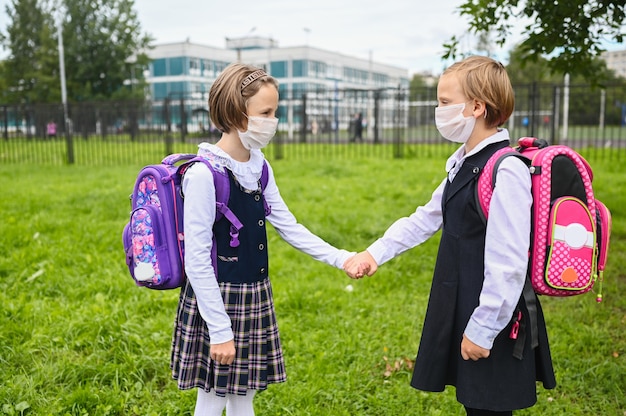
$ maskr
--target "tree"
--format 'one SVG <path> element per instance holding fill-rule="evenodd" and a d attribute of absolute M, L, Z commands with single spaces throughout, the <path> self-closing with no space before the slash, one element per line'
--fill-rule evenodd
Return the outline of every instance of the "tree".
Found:
<path fill-rule="evenodd" d="M 423 91 L 432 91 L 432 87 L 437 84 L 437 78 L 428 72 L 424 72 L 420 73 L 414 73 L 410 82 L 409 87 L 411 92 L 409 98 L 411 100 L 422 99 L 416 96 L 422 94 L 423 96 Z"/>
<path fill-rule="evenodd" d="M 101 99 L 143 97 L 143 90 L 130 88 L 143 80 L 143 70 L 149 61 L 145 53 L 151 41 L 150 37 L 141 33 L 141 29 L 136 13 L 133 9 L 133 0 L 64 0 L 66 10 L 63 21 L 63 32 L 65 48 L 65 61 L 67 80 L 68 99 L 79 101 L 90 99 Z"/>
<path fill-rule="evenodd" d="M 8 85 L 4 76 L 0 76 L 0 103 L 6 102 L 7 101 L 3 98 L 6 96 L 8 89 Z M 5 61 L 0 61 L 0 74 L 4 74 L 5 73 L 5 69 L 6 63 Z"/>
<path fill-rule="evenodd" d="M 0 73 L 7 87 L 3 99 L 10 103 L 27 102 L 61 102 L 61 90 L 59 69 L 58 32 L 54 17 L 61 16 L 68 101 L 143 98 L 145 81 L 142 70 L 147 67 L 149 59 L 145 53 L 150 46 L 151 38 L 142 33 L 136 13 L 133 9 L 133 0 L 62 0 L 61 10 L 54 8 L 52 0 L 13 0 L 5 7 L 10 20 L 6 34 L 0 33 L 0 42 L 9 52 L 9 57 L 0 69 Z"/>
<path fill-rule="evenodd" d="M 548 59 L 541 57 L 531 60 L 526 51 L 519 46 L 512 48 L 509 54 L 508 62 L 506 66 L 507 72 L 513 85 L 520 85 L 536 83 L 550 83 L 561 84 L 563 81 L 563 74 L 553 74 L 550 69 Z"/>
<path fill-rule="evenodd" d="M 418 126 L 430 121 L 432 117 L 432 110 L 437 100 L 436 93 L 436 89 L 432 87 L 434 81 L 431 75 L 415 73 L 410 81 L 409 92 L 409 99 L 411 107 L 409 113 L 409 126 Z"/>
<path fill-rule="evenodd" d="M 11 51 L 9 56 L 0 69 L 0 73 L 6 88 L 3 93 L 3 101 L 11 103 L 48 102 L 60 97 L 58 85 L 58 58 L 55 52 L 56 48 L 51 32 L 52 20 L 38 0 L 13 0 L 10 5 L 6 5 L 5 9 L 10 20 L 6 34 L 0 34 L 0 42 Z"/>
<path fill-rule="evenodd" d="M 550 62 L 547 58 L 541 57 L 530 57 L 528 51 L 521 45 L 519 45 L 509 52 L 509 59 L 506 68 L 512 84 L 523 84 L 540 83 L 563 84 L 563 73 L 556 73 L 551 70 Z M 593 57 L 590 63 L 590 67 L 593 71 L 595 80 L 594 85 L 600 87 L 606 83 L 614 84 L 617 80 L 615 73 L 607 68 L 605 61 L 598 57 Z M 588 83 L 583 74 L 576 74 L 569 79 L 572 84 L 578 83 L 579 84 Z"/>
<path fill-rule="evenodd" d="M 526 109 L 543 112 L 544 117 L 549 112 L 560 112 L 561 108 L 554 108 L 555 102 L 555 94 L 559 94 L 559 99 L 563 99 L 564 81 L 564 75 L 552 73 L 547 59 L 540 57 L 532 61 L 528 60 L 527 53 L 519 46 L 510 51 L 509 60 L 506 68 L 515 90 L 516 108 Z M 604 117 L 607 124 L 619 124 L 621 107 L 617 105 L 616 101 L 621 102 L 625 81 L 616 76 L 614 72 L 608 69 L 605 62 L 601 58 L 595 57 L 592 63 L 597 79 L 602 79 L 603 83 L 596 83 L 593 88 L 589 89 L 587 80 L 581 75 L 571 76 L 569 84 L 569 108 L 570 122 L 580 125 L 593 125 L 599 123 L 599 110 L 602 106 L 601 101 L 605 101 Z M 537 119 L 542 120 L 543 116 Z"/>
<path fill-rule="evenodd" d="M 469 32 L 478 35 L 485 33 L 495 34 L 495 42 L 500 46 L 504 45 L 515 21 L 526 20 L 530 22 L 523 30 L 524 39 L 520 46 L 525 53 L 524 60 L 533 62 L 545 57 L 551 72 L 559 74 L 580 75 L 592 82 L 597 82 L 595 59 L 603 50 L 602 43 L 606 38 L 619 42 L 623 41 L 622 24 L 625 19 L 625 0 L 601 1 L 581 0 L 555 1 L 551 0 L 466 0 L 458 9 L 460 15 L 469 17 Z M 454 36 L 450 42 L 443 45 L 446 51 L 444 58 L 457 59 L 459 40 Z"/>

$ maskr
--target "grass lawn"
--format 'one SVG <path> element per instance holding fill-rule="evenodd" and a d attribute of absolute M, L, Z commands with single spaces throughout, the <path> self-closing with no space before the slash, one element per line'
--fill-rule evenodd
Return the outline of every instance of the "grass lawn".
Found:
<path fill-rule="evenodd" d="M 135 286 L 126 269 L 120 234 L 129 214 L 129 193 L 140 166 L 107 167 L 14 165 L 2 164 L 0 170 L 3 180 L 0 208 L 0 415 L 192 415 L 196 391 L 179 392 L 169 373 L 170 338 L 178 296 L 178 291 L 153 291 Z M 289 381 L 271 387 L 255 398 L 257 415 L 336 416 L 361 415 L 464 415 L 451 387 L 443 393 L 423 393 L 409 387 L 412 363 L 417 351 L 439 236 L 383 265 L 375 276 L 353 282 L 340 270 L 321 264 L 287 245 L 270 226 L 268 231 L 271 274 Z M 613 234 L 604 287 L 604 303 L 596 304 L 593 293 L 569 299 L 543 298 L 558 386 L 552 391 L 539 387 L 538 405 L 515 415 L 626 415 L 626 236 L 626 170 L 614 162 L 593 160 L 596 194 L 613 212 Z M 411 159 L 354 158 L 347 160 L 279 160 L 272 163 L 282 195 L 299 221 L 336 246 L 356 251 L 364 248 L 383 233 L 394 220 L 410 213 L 428 198 L 441 179 L 445 156 L 422 157 Z"/>

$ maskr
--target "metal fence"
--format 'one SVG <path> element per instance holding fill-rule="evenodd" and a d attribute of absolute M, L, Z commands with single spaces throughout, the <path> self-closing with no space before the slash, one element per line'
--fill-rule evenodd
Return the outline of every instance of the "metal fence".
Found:
<path fill-rule="evenodd" d="M 211 125 L 207 105 L 192 94 L 171 94 L 167 99 L 157 102 L 85 102 L 66 106 L 45 104 L 0 105 L 0 163 L 17 163 L 104 165 L 121 164 L 149 164 L 167 154 L 177 152 L 195 152 L 198 142 L 215 142 L 220 135 Z M 349 90 L 282 90 L 278 111 L 279 128 L 277 135 L 265 152 L 269 159 L 304 158 L 320 155 L 327 157 L 414 157 L 435 152 L 448 155 L 455 147 L 440 137 L 434 125 L 434 108 L 436 104 L 436 87 L 415 89 Z M 566 144 L 588 155 L 623 159 L 626 147 L 626 86 L 595 88 L 585 85 L 572 86 L 531 84 L 515 86 L 516 100 L 515 112 L 505 125 L 512 137 L 532 136 L 545 138 L 551 143 Z M 355 136 L 355 116 L 359 112 L 362 116 L 362 139 Z"/>

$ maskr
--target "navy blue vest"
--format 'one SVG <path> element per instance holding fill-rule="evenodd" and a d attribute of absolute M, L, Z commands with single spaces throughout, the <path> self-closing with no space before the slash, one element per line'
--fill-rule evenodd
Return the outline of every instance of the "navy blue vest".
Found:
<path fill-rule="evenodd" d="M 457 389 L 457 400 L 468 407 L 501 411 L 518 409 L 532 406 L 536 400 L 536 380 L 544 381 L 545 388 L 552 388 L 555 384 L 543 315 L 539 306 L 539 349 L 532 351 L 530 337 L 526 337 L 523 361 L 513 357 L 515 342 L 509 338 L 511 322 L 496 338 L 489 358 L 475 362 L 463 360 L 460 354 L 460 346 L 464 330 L 473 311 L 478 305 L 484 277 L 484 256 L 486 225 L 479 215 L 479 209 L 476 199 L 476 186 L 478 175 L 491 155 L 508 143 L 501 142 L 489 145 L 478 153 L 467 158 L 453 181 L 446 184 L 442 199 L 443 221 L 441 238 L 422 335 L 411 384 L 418 389 L 428 391 L 443 391 L 446 385 L 454 385 Z M 526 317 L 527 312 L 523 299 L 517 304 Z"/>
<path fill-rule="evenodd" d="M 260 182 L 257 191 L 246 191 L 235 179 L 232 172 L 228 171 L 229 175 L 230 197 L 227 205 L 244 226 L 239 232 L 240 245 L 236 247 L 230 247 L 230 222 L 225 218 L 220 219 L 214 226 L 213 230 L 217 247 L 217 278 L 220 282 L 243 283 L 250 283 L 264 280 L 268 275 L 268 260 L 264 202 Z"/>

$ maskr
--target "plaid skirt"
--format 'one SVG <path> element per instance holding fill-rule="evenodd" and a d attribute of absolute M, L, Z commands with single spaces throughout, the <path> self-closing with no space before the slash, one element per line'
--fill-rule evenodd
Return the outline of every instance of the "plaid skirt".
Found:
<path fill-rule="evenodd" d="M 170 366 L 173 378 L 177 380 L 178 388 L 182 390 L 200 388 L 207 392 L 213 389 L 218 396 L 229 394 L 245 395 L 248 390 L 265 390 L 268 384 L 286 381 L 286 375 L 284 361 L 274 309 L 272 290 L 269 277 L 261 281 L 250 283 L 236 283 L 220 282 L 220 287 L 227 313 L 231 320 L 236 351 L 236 356 L 232 365 L 220 365 L 210 359 L 210 338 L 208 329 L 198 310 L 196 298 L 191 286 L 187 280 L 181 291 L 172 342 L 172 350 Z"/>

